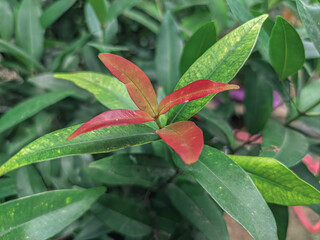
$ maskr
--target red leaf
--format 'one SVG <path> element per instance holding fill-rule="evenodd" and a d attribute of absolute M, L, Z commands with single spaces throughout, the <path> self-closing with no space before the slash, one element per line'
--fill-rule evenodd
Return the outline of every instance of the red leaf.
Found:
<path fill-rule="evenodd" d="M 187 102 L 201 98 L 211 94 L 220 92 L 232 89 L 238 89 L 240 86 L 223 83 L 216 82 L 209 80 L 198 80 L 193 82 L 182 88 L 177 90 L 170 94 L 162 100 L 159 106 L 159 115 L 163 114 L 169 111 L 174 106 L 182 103 Z"/>
<path fill-rule="evenodd" d="M 191 164 L 197 161 L 202 150 L 204 142 L 203 141 L 203 134 L 200 128 L 197 127 L 196 124 L 190 121 L 181 121 L 169 125 L 161 129 L 156 131 L 163 141 L 167 143 L 181 158 L 186 164 Z"/>
<path fill-rule="evenodd" d="M 153 87 L 149 79 L 143 71 L 137 66 L 133 63 L 119 56 L 113 54 L 105 53 L 100 53 L 99 56 L 100 59 L 103 63 L 117 79 L 124 83 L 131 98 L 135 103 L 139 109 L 148 113 L 149 115 L 154 117 L 158 112 L 158 104 L 155 92 Z"/>
<path fill-rule="evenodd" d="M 85 123 L 74 132 L 68 137 L 68 140 L 71 140 L 80 135 L 88 132 L 102 128 L 113 126 L 124 125 L 135 124 L 139 124 L 147 122 L 154 121 L 154 118 L 150 117 L 147 113 L 139 110 L 134 111 L 125 109 L 118 109 L 116 110 L 112 110 L 104 112 L 98 115 Z"/>

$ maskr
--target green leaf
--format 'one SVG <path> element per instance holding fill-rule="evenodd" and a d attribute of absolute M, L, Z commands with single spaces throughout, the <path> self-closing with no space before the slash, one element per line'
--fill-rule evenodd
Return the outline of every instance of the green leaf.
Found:
<path fill-rule="evenodd" d="M 75 92 L 69 91 L 59 91 L 57 92 L 51 92 L 39 95 L 31 98 L 19 104 L 4 114 L 0 119 L 0 133 L 1 133 L 20 123 L 25 120 L 34 115 L 43 109 L 69 96 Z"/>
<path fill-rule="evenodd" d="M 205 145 L 198 161 L 191 165 L 185 165 L 175 154 L 175 163 L 184 172 L 191 175 L 209 194 L 219 205 L 227 213 L 244 227 L 254 239 L 277 239 L 276 224 L 272 214 L 266 203 L 253 183 L 248 175 L 236 164 L 233 161 L 220 151 Z"/>
<path fill-rule="evenodd" d="M 298 105 L 298 109 L 302 112 L 308 114 L 309 116 L 313 115 L 317 115 L 320 114 L 320 93 L 319 95 L 320 89 L 320 78 L 315 81 L 311 82 L 304 87 L 301 92 L 299 98 Z"/>
<path fill-rule="evenodd" d="M 108 14 L 107 18 L 109 22 L 110 21 L 115 18 L 116 18 L 121 14 L 135 6 L 140 0 L 116 0 L 118 1 L 113 1 L 111 5 L 110 6 L 108 13 Z"/>
<path fill-rule="evenodd" d="M 12 10 L 8 1 L 6 0 L 0 0 L 0 19 L 1 17 L 2 21 L 0 21 L 0 36 L 3 40 L 8 41 L 10 41 L 11 38 L 13 33 L 14 27 L 14 18 Z"/>
<path fill-rule="evenodd" d="M 0 199 L 1 199 L 16 195 L 17 194 L 16 185 L 14 180 L 11 176 L 10 178 L 1 178 L 0 181 Z"/>
<path fill-rule="evenodd" d="M 149 235 L 152 231 L 150 224 L 151 220 L 146 211 L 142 206 L 132 199 L 125 199 L 110 195 L 108 195 L 103 198 L 103 204 L 96 204 L 92 210 L 95 215 L 110 229 L 117 232 L 129 237 L 136 238 L 140 238 L 144 236 Z"/>
<path fill-rule="evenodd" d="M 307 153 L 308 149 L 308 143 L 306 138 L 301 134 L 295 131 L 285 127 L 281 124 L 276 121 L 277 120 L 270 119 L 267 123 L 263 131 L 263 135 L 262 150 L 260 155 L 263 157 L 271 157 L 276 159 L 288 167 L 291 167 L 299 163 L 302 159 Z"/>
<path fill-rule="evenodd" d="M 212 21 L 201 26 L 190 38 L 186 43 L 184 47 L 180 62 L 180 73 L 183 75 L 194 62 L 209 48 L 217 41 L 217 31 L 215 25 L 216 24 Z"/>
<path fill-rule="evenodd" d="M 42 71 L 44 71 L 46 70 L 44 66 L 36 59 L 32 56 L 20 48 L 12 44 L 1 39 L 0 40 L 0 51 L 8 53 L 12 55 L 20 61 L 24 63 L 27 67 L 30 66 L 30 63 L 38 69 Z"/>
<path fill-rule="evenodd" d="M 166 95 L 170 94 L 173 90 L 178 81 L 180 76 L 179 71 L 179 64 L 180 58 L 182 51 L 182 41 L 179 35 L 179 31 L 176 23 L 171 13 L 168 11 L 165 15 L 161 25 L 157 40 L 156 50 L 155 57 L 156 70 L 158 83 L 164 88 Z"/>
<path fill-rule="evenodd" d="M 72 127 L 67 128 L 56 131 L 39 138 L 22 149 L 15 155 L 0 167 L 0 175 L 2 175 L 17 168 L 37 162 L 49 160 L 64 156 L 110 152 L 132 146 L 145 144 L 160 139 L 152 128 L 142 125 L 129 125 L 110 127 L 90 132 L 79 137 L 71 141 L 66 140 L 80 125 L 77 125 Z"/>
<path fill-rule="evenodd" d="M 154 186 L 162 178 L 169 178 L 175 174 L 175 170 L 168 165 L 163 159 L 149 155 L 143 154 L 133 154 L 125 155 L 121 154 L 117 154 L 110 157 L 104 158 L 98 161 L 96 161 L 90 164 L 86 172 L 94 179 L 99 182 L 109 185 L 136 185 L 148 188 Z"/>
<path fill-rule="evenodd" d="M 277 225 L 277 231 L 279 240 L 286 240 L 287 234 L 288 224 L 289 220 L 289 216 L 288 207 L 274 204 L 269 204 L 269 206 L 275 218 Z"/>
<path fill-rule="evenodd" d="M 103 40 L 103 30 L 100 23 L 98 18 L 92 6 L 92 5 L 87 2 L 86 1 L 84 8 L 84 14 L 86 22 L 86 24 L 90 33 L 101 41 Z"/>
<path fill-rule="evenodd" d="M 257 39 L 259 32 L 263 23 L 267 17 L 267 15 L 262 16 L 254 19 L 239 27 L 220 40 L 205 52 L 187 71 L 182 77 L 176 86 L 175 90 L 179 89 L 199 79 L 209 79 L 218 82 L 222 82 L 226 83 L 232 79 L 240 69 L 249 56 Z M 169 111 L 168 124 L 177 121 L 187 120 L 199 111 L 211 100 L 214 95 L 211 95 L 204 98 L 176 106 Z"/>
<path fill-rule="evenodd" d="M 311 41 L 313 42 L 319 53 L 320 53 L 320 44 L 319 46 L 320 38 L 320 23 L 319 19 L 320 13 L 320 3 L 315 1 L 313 5 L 308 5 L 302 0 L 297 0 L 297 8 L 302 21 Z"/>
<path fill-rule="evenodd" d="M 159 24 L 147 15 L 140 12 L 141 11 L 132 10 L 132 9 L 124 12 L 123 15 L 128 18 L 139 23 L 147 28 L 156 34 L 159 32 Z"/>
<path fill-rule="evenodd" d="M 77 219 L 88 210 L 93 203 L 104 193 L 105 188 L 102 187 L 85 190 L 62 190 L 47 192 L 26 197 L 4 203 L 0 205 L 0 238 L 3 240 L 10 240 L 15 239 L 24 240 L 31 239 L 44 240 L 49 238 L 58 233 Z"/>
<path fill-rule="evenodd" d="M 58 0 L 49 6 L 43 13 L 40 18 L 40 23 L 43 29 L 44 28 L 45 29 L 51 25 L 59 18 L 70 8 L 72 7 L 77 0 Z"/>
<path fill-rule="evenodd" d="M 269 43 L 269 52 L 270 58 L 272 65 L 281 78 L 286 78 L 291 75 L 295 74 L 303 65 L 305 61 L 305 57 L 304 48 L 301 40 L 299 35 L 291 24 L 284 19 L 280 16 L 278 16 L 275 24 L 272 30 Z"/>
<path fill-rule="evenodd" d="M 71 81 L 81 88 L 85 89 L 93 94 L 97 99 L 101 103 L 105 106 L 110 109 L 129 109 L 133 110 L 138 109 L 134 103 L 131 99 L 124 84 L 115 78 L 108 75 L 91 72 L 79 72 L 77 73 L 58 73 L 54 74 L 54 77 Z"/>
<path fill-rule="evenodd" d="M 246 69 L 245 88 L 245 97 L 244 102 L 245 112 L 244 116 L 245 124 L 247 131 L 252 134 L 255 134 L 259 132 L 263 129 L 271 114 L 273 107 L 273 89 L 265 79 L 262 72 L 255 72 L 250 69 Z"/>
<path fill-rule="evenodd" d="M 244 23 L 254 18 L 254 16 L 245 5 L 238 0 L 227 0 L 227 2 L 233 14 L 238 20 L 240 23 Z M 267 32 L 263 29 L 261 29 L 260 35 L 257 41 L 257 47 L 259 50 L 261 54 L 266 61 L 269 61 L 268 46 L 269 40 L 269 36 Z"/>
<path fill-rule="evenodd" d="M 129 49 L 127 47 L 123 46 L 118 46 L 102 44 L 97 43 L 93 42 L 89 42 L 88 45 L 93 47 L 97 49 L 100 53 L 108 53 L 122 51 L 129 51 Z"/>
<path fill-rule="evenodd" d="M 228 240 L 228 233 L 225 222 L 222 216 L 222 212 L 216 204 L 208 195 L 202 188 L 195 184 L 189 183 L 185 181 L 178 181 L 177 184 L 170 184 L 167 189 L 167 192 L 171 201 L 171 202 L 178 211 L 183 216 L 193 225 L 206 236 L 208 240 L 221 239 L 221 240 L 225 239 Z"/>
<path fill-rule="evenodd" d="M 242 156 L 228 156 L 247 172 L 267 202 L 290 206 L 303 205 L 316 204 L 320 204 L 320 192 L 306 182 L 302 180 L 282 163 L 273 158 Z"/>
<path fill-rule="evenodd" d="M 18 197 L 22 197 L 46 191 L 46 187 L 39 173 L 35 168 L 34 166 L 26 166 L 17 170 L 16 179 L 16 184 L 18 193 Z"/>
<path fill-rule="evenodd" d="M 95 13 L 97 17 L 98 18 L 101 25 L 102 26 L 106 24 L 108 20 L 108 5 L 109 5 L 107 1 L 105 0 L 88 0 L 94 10 Z"/>
<path fill-rule="evenodd" d="M 40 6 L 39 1 L 35 0 L 23 0 L 17 14 L 16 33 L 16 39 L 19 46 L 36 59 L 38 60 L 41 58 L 43 50 L 44 32 L 40 24 L 39 18 L 41 9 Z"/>

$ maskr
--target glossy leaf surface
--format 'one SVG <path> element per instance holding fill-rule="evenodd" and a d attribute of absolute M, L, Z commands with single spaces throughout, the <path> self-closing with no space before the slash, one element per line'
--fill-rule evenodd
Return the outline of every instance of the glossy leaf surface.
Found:
<path fill-rule="evenodd" d="M 153 87 L 149 79 L 144 72 L 133 63 L 119 56 L 105 53 L 98 54 L 100 59 L 104 64 L 116 78 L 125 84 L 129 94 L 131 98 L 140 110 L 147 112 L 151 116 L 156 116 L 158 109 L 158 105 L 155 92 Z"/>
<path fill-rule="evenodd" d="M 41 8 L 39 2 L 35 0 L 23 0 L 17 14 L 16 35 L 16 39 L 19 46 L 36 59 L 39 60 L 41 57 L 43 50 L 44 32 L 40 24 L 40 19 L 39 21 Z"/>
<path fill-rule="evenodd" d="M 94 206 L 92 210 L 95 215 L 110 229 L 114 231 L 118 232 L 126 236 L 134 238 L 140 238 L 149 234 L 153 231 L 150 225 L 151 221 L 147 211 L 138 203 L 134 199 L 130 199 L 120 198 L 116 196 L 109 195 L 102 198 L 103 205 L 99 203 Z"/>
<path fill-rule="evenodd" d="M 161 25 L 157 40 L 156 50 L 155 57 L 156 70 L 157 78 L 159 85 L 163 87 L 166 94 L 170 94 L 173 90 L 179 80 L 180 76 L 179 71 L 179 64 L 182 51 L 182 41 L 179 35 L 179 32 L 177 24 L 174 19 L 173 15 L 169 12 L 167 12 L 164 17 Z"/>
<path fill-rule="evenodd" d="M 193 122 L 189 121 L 183 121 L 171 124 L 155 132 L 161 137 L 161 139 L 165 142 L 177 153 L 186 164 L 191 164 L 197 161 L 202 150 L 203 146 L 203 134 L 200 128 L 197 127 Z"/>
<path fill-rule="evenodd" d="M 226 83 L 232 79 L 240 69 L 249 56 L 254 46 L 262 25 L 267 16 L 265 15 L 254 19 L 239 27 L 221 39 L 204 53 L 187 71 L 182 77 L 176 86 L 175 90 L 179 89 L 199 79 L 208 79 L 213 81 Z M 214 97 L 211 95 L 204 98 L 188 103 L 186 103 L 176 106 L 169 111 L 168 123 L 189 119 L 191 117 L 199 111 Z"/>
<path fill-rule="evenodd" d="M 208 49 L 217 41 L 217 31 L 215 25 L 216 24 L 212 21 L 205 24 L 198 29 L 190 38 L 186 43 L 184 47 L 180 62 L 180 73 L 183 75 L 194 62 Z"/>
<path fill-rule="evenodd" d="M 65 13 L 68 9 L 72 7 L 77 0 L 58 0 L 50 5 L 42 14 L 40 18 L 40 22 L 42 27 L 45 29 L 51 25 Z"/>
<path fill-rule="evenodd" d="M 163 114 L 169 111 L 173 107 L 179 104 L 184 103 L 208 96 L 208 95 L 228 90 L 234 89 L 238 89 L 240 86 L 224 83 L 216 82 L 209 80 L 198 80 L 191 83 L 186 86 L 175 91 L 167 96 L 160 102 L 159 107 L 159 115 Z"/>
<path fill-rule="evenodd" d="M 302 159 L 307 153 L 308 149 L 308 143 L 306 138 L 301 134 L 296 131 L 290 129 L 285 127 L 276 121 L 271 119 L 267 123 L 263 131 L 263 135 L 262 150 L 260 155 L 263 157 L 271 157 L 277 159 L 288 167 L 291 167 L 299 163 Z"/>
<path fill-rule="evenodd" d="M 25 101 L 17 105 L 4 114 L 0 119 L 0 133 L 1 133 L 20 123 L 25 120 L 34 115 L 43 109 L 69 96 L 75 92 L 69 91 L 57 91 L 55 92 L 51 92 L 36 96 Z"/>
<path fill-rule="evenodd" d="M 100 103 L 110 109 L 129 109 L 133 110 L 137 109 L 134 103 L 131 99 L 123 83 L 119 82 L 116 78 L 103 74 L 91 72 L 79 72 L 77 73 L 62 73 L 54 74 L 54 77 L 57 78 L 68 80 L 74 83 L 78 86 L 92 93 Z"/>
<path fill-rule="evenodd" d="M 303 24 L 309 36 L 309 37 L 318 51 L 319 54 L 320 52 L 320 44 L 319 46 L 320 38 L 320 23 L 319 19 L 320 13 L 320 3 L 318 2 L 314 2 L 314 4 L 310 5 L 309 5 L 305 2 L 302 0 L 297 0 L 297 8 Z"/>
<path fill-rule="evenodd" d="M 298 109 L 302 112 L 309 114 L 309 115 L 318 114 L 320 113 L 320 93 L 319 95 L 320 89 L 320 79 L 314 80 L 316 81 L 311 82 L 304 87 L 301 92 L 299 98 L 298 105 Z"/>
<path fill-rule="evenodd" d="M 44 240 L 49 238 L 58 233 L 69 225 L 87 211 L 90 207 L 104 192 L 105 188 L 101 187 L 87 190 L 61 190 L 42 193 L 4 203 L 0 205 L 0 235 L 1 239 L 6 240 L 19 239 L 24 240 L 31 239 Z"/>
<path fill-rule="evenodd" d="M 96 130 L 102 128 L 114 126 L 134 124 L 141 124 L 147 122 L 154 121 L 154 118 L 150 117 L 147 113 L 139 110 L 134 111 L 125 109 L 119 109 L 115 110 L 110 110 L 102 113 L 93 118 L 85 123 L 69 136 L 67 140 L 71 140 L 85 133 Z"/>
<path fill-rule="evenodd" d="M 320 204 L 320 192 L 306 182 L 302 180 L 289 169 L 281 163 L 275 159 L 271 158 L 260 157 L 242 156 L 230 155 L 229 157 L 245 170 L 249 175 L 267 202 L 290 206 L 303 205 L 316 204 Z"/>
<path fill-rule="evenodd" d="M 109 185 L 135 185 L 145 187 L 151 187 L 155 185 L 160 178 L 167 178 L 174 175 L 175 170 L 172 168 L 161 158 L 146 154 L 117 154 L 110 157 L 104 158 L 95 162 L 91 163 L 87 169 L 87 173 L 94 179 L 99 182 Z"/>
<path fill-rule="evenodd" d="M 261 72 L 255 72 L 250 69 L 246 69 L 245 88 L 245 97 L 244 102 L 245 112 L 244 116 L 245 124 L 247 131 L 252 134 L 255 134 L 259 132 L 263 129 L 271 114 L 273 107 L 273 89 L 266 80 Z"/>
<path fill-rule="evenodd" d="M 178 211 L 183 216 L 194 226 L 205 235 L 208 240 L 212 239 L 213 240 L 218 239 L 225 240 L 229 240 L 227 228 L 224 220 L 222 216 L 222 212 L 217 205 L 203 189 L 198 185 L 192 183 L 188 183 L 184 181 L 178 181 L 177 184 L 171 183 L 166 190 L 171 201 L 171 202 Z"/>
<path fill-rule="evenodd" d="M 273 67 L 278 74 L 281 78 L 285 78 L 289 76 L 294 74 L 301 68 L 305 61 L 305 57 L 304 48 L 300 37 L 294 28 L 290 23 L 280 16 L 278 16 L 275 24 L 272 30 L 269 43 L 269 53 L 271 62 Z"/>
<path fill-rule="evenodd" d="M 203 150 L 197 162 L 191 165 L 185 165 L 176 155 L 174 159 L 177 166 L 184 172 L 192 176 L 209 194 L 217 203 L 221 208 L 244 227 L 254 239 L 260 240 L 265 239 L 277 239 L 277 235 L 276 224 L 272 214 L 266 203 L 256 187 L 250 178 L 240 167 L 224 154 L 218 150 L 208 146 L 204 146 Z"/>
<path fill-rule="evenodd" d="M 0 24 L 0 37 L 5 40 L 9 42 L 11 38 L 13 33 L 14 27 L 14 19 L 13 12 L 10 6 L 9 1 L 4 0 L 0 0 L 0 15 L 2 19 L 5 19 L 5 21 L 1 21 Z"/>
<path fill-rule="evenodd" d="M 80 125 L 70 127 L 53 132 L 43 136 L 34 141 L 22 149 L 5 163 L 0 168 L 0 176 L 19 167 L 37 162 L 49 160 L 64 156 L 110 152 L 132 146 L 145 144 L 159 139 L 159 138 L 152 128 L 142 125 L 128 125 L 111 127 L 90 132 L 71 141 L 67 140 L 68 136 L 77 129 Z"/>

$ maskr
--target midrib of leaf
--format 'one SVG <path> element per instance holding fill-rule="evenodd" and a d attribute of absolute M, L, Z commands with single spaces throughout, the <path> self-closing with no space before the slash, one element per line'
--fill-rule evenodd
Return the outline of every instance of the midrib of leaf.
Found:
<path fill-rule="evenodd" d="M 284 74 L 286 69 L 287 63 L 287 57 L 288 51 L 287 46 L 288 48 L 287 43 L 287 37 L 285 28 L 283 23 L 281 19 L 280 23 L 281 21 L 281 27 L 283 28 L 284 36 L 284 46 L 285 44 L 284 48 L 285 52 L 284 60 L 284 64 L 282 70 L 282 74 Z"/>
<path fill-rule="evenodd" d="M 251 172 L 252 171 L 245 170 L 248 174 L 250 177 L 251 175 L 255 178 L 257 178 L 263 180 L 265 182 L 271 183 L 270 184 L 281 188 L 285 188 L 286 190 L 290 191 L 293 189 L 291 188 L 286 186 L 281 184 L 281 183 L 276 182 L 267 178 L 257 175 L 256 174 Z"/>

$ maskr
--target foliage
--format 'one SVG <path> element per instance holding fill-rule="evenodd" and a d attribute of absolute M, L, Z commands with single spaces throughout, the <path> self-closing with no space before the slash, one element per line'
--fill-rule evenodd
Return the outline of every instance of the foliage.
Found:
<path fill-rule="evenodd" d="M 96 239 L 230 239 L 223 214 L 227 214 L 240 223 L 254 239 L 285 239 L 288 223 L 288 206 L 305 205 L 317 211 L 320 202 L 319 181 L 301 162 L 306 155 L 320 156 L 320 48 L 320 5 L 318 1 L 298 0 L 294 1 L 184 0 L 40 0 L 0 0 L 0 24 L 0 239 L 47 239 L 51 238 Z M 248 138 L 242 139 L 236 134 L 240 129 L 247 131 Z"/>

